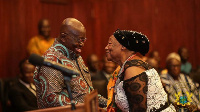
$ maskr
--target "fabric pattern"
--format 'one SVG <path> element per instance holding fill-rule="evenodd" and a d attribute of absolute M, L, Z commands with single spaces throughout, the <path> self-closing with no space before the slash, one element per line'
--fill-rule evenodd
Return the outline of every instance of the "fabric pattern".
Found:
<path fill-rule="evenodd" d="M 118 74 L 120 70 L 121 67 L 119 65 L 113 73 L 108 83 L 107 88 L 108 97 L 107 106 L 107 112 L 113 112 L 114 110 L 112 107 L 112 106 L 114 102 L 113 98 L 114 100 L 113 95 L 114 97 L 114 89 L 116 81 L 118 78 Z"/>
<path fill-rule="evenodd" d="M 118 108 L 124 112 L 155 112 L 160 109 L 163 112 L 171 112 L 176 111 L 174 107 L 174 106 L 171 105 L 166 107 L 167 101 L 168 103 L 167 96 L 167 95 L 162 86 L 159 75 L 158 74 L 155 69 L 153 69 L 146 63 L 140 60 L 129 60 L 125 63 L 124 67 L 124 71 L 122 73 L 117 75 L 122 77 L 118 79 L 115 86 L 115 101 L 117 105 Z M 146 69 L 146 71 L 138 75 L 127 80 L 123 81 L 124 72 L 128 67 L 135 66 L 142 67 L 142 68 Z M 121 69 L 122 71 L 123 69 L 123 65 Z M 123 88 L 120 87 L 124 86 L 123 87 Z M 119 97 L 122 96 L 121 98 Z"/>
<path fill-rule="evenodd" d="M 200 108 L 199 95 L 200 94 L 199 85 L 198 83 L 194 83 L 190 77 L 185 75 L 181 73 L 178 79 L 179 80 L 174 80 L 172 76 L 171 75 L 167 73 L 168 74 L 162 74 L 161 77 L 162 82 L 165 84 L 165 88 L 169 95 L 169 101 L 173 103 L 178 101 L 175 100 L 177 99 L 176 95 L 183 96 L 187 96 L 187 101 L 189 101 L 188 97 L 189 98 L 191 97 L 190 101 L 191 105 L 196 105 L 194 106 Z M 188 111 L 182 108 L 178 109 L 181 111 Z M 192 92 L 192 96 L 190 96 L 191 94 Z"/>
<path fill-rule="evenodd" d="M 126 92 L 126 96 L 128 97 L 128 102 L 130 103 L 128 103 L 131 110 L 132 111 L 145 112 L 145 111 L 147 108 L 147 92 L 148 88 L 147 87 L 147 83 L 148 79 L 146 74 L 145 73 L 144 71 L 143 73 L 140 73 L 142 74 L 135 76 L 137 77 L 131 77 L 133 78 L 124 81 L 124 83 L 123 87 Z"/>
<path fill-rule="evenodd" d="M 75 104 L 84 102 L 84 99 L 87 93 L 90 93 L 93 89 L 91 79 L 88 68 L 85 65 L 83 60 L 81 56 L 77 57 L 76 56 L 73 52 L 68 49 L 57 41 L 55 39 L 53 46 L 49 48 L 45 54 L 43 55 L 45 59 L 46 59 L 60 63 L 64 65 L 73 69 L 73 70 L 81 73 L 80 76 L 73 75 L 71 80 L 70 83 L 73 99 L 75 100 Z M 43 108 L 61 106 L 71 104 L 70 101 L 64 80 L 64 76 L 63 75 L 60 71 L 47 67 L 43 66 L 39 67 L 37 65 L 34 75 L 34 80 L 35 82 L 37 95 L 38 105 L 39 108 Z M 106 106 L 106 99 L 101 96 L 99 96 L 99 104 L 102 106 Z"/>

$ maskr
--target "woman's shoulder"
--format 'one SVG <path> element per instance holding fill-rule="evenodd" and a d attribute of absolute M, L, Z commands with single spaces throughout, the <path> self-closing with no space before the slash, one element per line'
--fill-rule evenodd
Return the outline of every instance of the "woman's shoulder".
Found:
<path fill-rule="evenodd" d="M 142 73 L 136 75 L 127 79 L 124 79 L 124 82 L 127 82 L 138 81 L 137 79 L 142 80 L 140 81 L 146 82 L 148 80 L 148 76 L 147 76 L 146 72 L 142 72 Z"/>
<path fill-rule="evenodd" d="M 124 68 L 126 69 L 130 67 L 134 67 L 132 66 L 142 68 L 146 70 L 147 70 L 152 68 L 149 64 L 142 60 L 138 59 L 134 59 L 127 61 L 125 64 Z"/>
<path fill-rule="evenodd" d="M 124 79 L 125 80 L 129 79 L 138 75 L 144 72 L 146 70 L 144 69 L 136 66 L 132 66 L 130 67 L 125 70 Z"/>

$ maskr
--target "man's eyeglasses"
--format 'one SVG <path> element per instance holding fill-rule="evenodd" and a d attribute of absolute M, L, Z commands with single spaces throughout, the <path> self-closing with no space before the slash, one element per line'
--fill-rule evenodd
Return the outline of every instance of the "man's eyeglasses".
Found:
<path fill-rule="evenodd" d="M 75 40 L 80 43 L 80 42 L 84 42 L 88 39 L 83 37 L 82 38 L 76 37 L 70 34 L 66 33 L 62 33 L 62 34 L 67 35 L 74 39 Z"/>

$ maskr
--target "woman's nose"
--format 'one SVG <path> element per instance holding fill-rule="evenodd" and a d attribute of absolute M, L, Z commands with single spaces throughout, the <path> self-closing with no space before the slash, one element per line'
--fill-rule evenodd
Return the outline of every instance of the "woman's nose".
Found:
<path fill-rule="evenodd" d="M 108 48 L 108 44 L 105 48 L 106 51 Z"/>

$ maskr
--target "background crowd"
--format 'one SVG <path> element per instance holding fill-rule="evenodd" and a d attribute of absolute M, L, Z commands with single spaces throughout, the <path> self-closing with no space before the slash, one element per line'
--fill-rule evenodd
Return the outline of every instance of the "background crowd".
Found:
<path fill-rule="evenodd" d="M 167 56 L 166 60 L 161 60 L 159 51 L 153 49 L 147 56 L 141 57 L 141 58 L 152 66 L 159 74 L 163 85 L 165 89 L 169 96 L 169 100 L 174 103 L 176 100 L 185 95 L 187 98 L 192 94 L 191 100 L 186 100 L 185 105 L 188 101 L 192 104 L 200 106 L 199 101 L 199 95 L 200 71 L 199 67 L 196 69 L 192 68 L 192 64 L 188 61 L 189 57 L 189 50 L 185 47 L 181 46 L 177 51 L 173 51 Z M 19 64 L 20 73 L 14 78 L 1 79 L 1 103 L 3 111 L 8 112 L 32 110 L 37 109 L 37 103 L 36 99 L 35 86 L 33 82 L 33 75 L 35 67 L 28 62 L 27 58 L 24 58 Z M 90 72 L 93 85 L 94 89 L 97 89 L 99 94 L 107 98 L 107 85 L 112 74 L 118 65 L 112 62 L 107 60 L 105 56 L 99 57 L 95 54 L 88 54 L 86 62 Z M 38 35 L 31 38 L 28 44 L 27 49 L 28 56 L 33 53 L 41 55 L 51 46 L 55 38 L 50 37 L 50 25 L 48 19 L 44 19 L 38 22 Z M 165 61 L 166 65 L 163 69 L 160 65 L 161 61 Z M 175 96 L 179 93 L 179 97 Z M 179 100 L 175 103 L 180 103 Z"/>
<path fill-rule="evenodd" d="M 197 0 L 184 0 L 181 2 L 177 0 L 171 2 L 167 1 L 156 1 L 152 0 L 148 1 L 132 1 L 125 0 L 123 3 L 118 0 L 106 0 L 109 2 L 100 1 L 88 2 L 74 1 L 66 5 L 42 3 L 38 0 L 32 1 L 20 0 L 15 0 L 11 2 L 0 0 L 0 15 L 1 17 L 0 22 L 3 27 L 0 27 L 1 37 L 2 35 L 1 48 L 1 66 L 0 93 L 1 108 L 3 112 L 28 110 L 37 109 L 35 99 L 36 99 L 35 95 L 33 82 L 31 78 L 33 74 L 34 67 L 26 60 L 31 53 L 42 54 L 51 46 L 54 41 L 56 32 L 59 32 L 58 24 L 63 18 L 73 16 L 80 19 L 86 25 L 87 31 L 87 46 L 84 47 L 83 54 L 84 60 L 90 71 L 94 88 L 97 89 L 102 96 L 107 97 L 106 87 L 109 79 L 112 73 L 118 65 L 112 62 L 107 61 L 104 55 L 104 48 L 107 43 L 107 38 L 114 29 L 118 28 L 138 30 L 144 32 L 150 38 L 150 52 L 146 56 L 142 58 L 158 71 L 164 87 L 169 95 L 171 102 L 173 102 L 178 98 L 175 96 L 179 94 L 179 98 L 182 97 L 184 103 L 184 98 L 193 94 L 191 99 L 194 104 L 198 104 L 199 100 L 200 67 L 199 60 L 199 32 L 200 6 L 200 2 Z M 40 20 L 42 17 L 49 18 Z M 27 98 L 26 95 L 31 96 Z M 35 35 L 37 31 L 39 33 Z"/>

